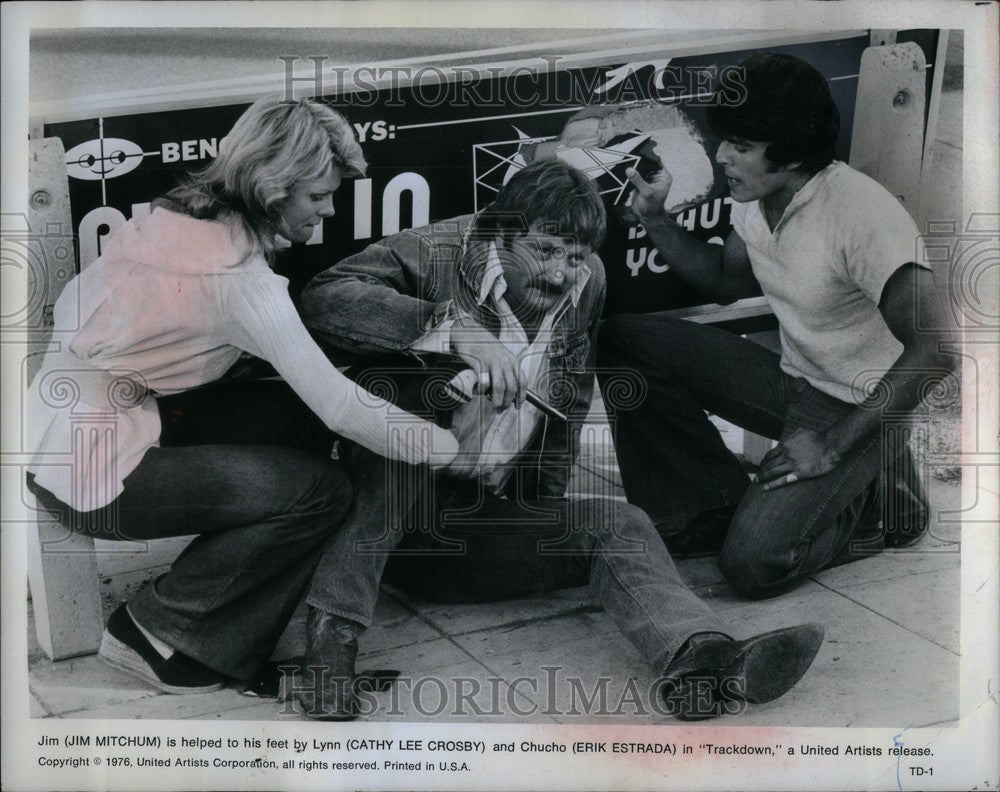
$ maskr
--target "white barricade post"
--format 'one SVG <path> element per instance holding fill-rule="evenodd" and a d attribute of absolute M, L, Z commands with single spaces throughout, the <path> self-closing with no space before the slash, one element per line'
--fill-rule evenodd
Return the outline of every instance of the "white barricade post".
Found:
<path fill-rule="evenodd" d="M 37 636 L 42 648 L 51 659 L 61 659 L 94 652 L 98 649 L 103 626 L 94 543 L 90 537 L 73 531 L 59 522 L 58 516 L 39 508 L 36 512 L 37 529 L 28 524 L 28 572 Z M 35 318 L 38 334 L 31 337 L 24 366 L 25 386 L 37 372 L 43 352 L 51 342 L 52 308 L 64 285 L 73 277 L 74 271 L 71 216 L 64 147 L 57 137 L 30 141 L 29 177 L 30 197 L 28 220 L 36 255 L 29 271 L 29 294 L 36 296 Z"/>
<path fill-rule="evenodd" d="M 867 48 L 862 55 L 851 143 L 850 165 L 879 182 L 901 202 L 914 219 L 918 221 L 920 178 L 923 158 L 926 98 L 926 63 L 923 51 L 914 42 Z M 889 128 L 893 134 L 885 134 Z"/>

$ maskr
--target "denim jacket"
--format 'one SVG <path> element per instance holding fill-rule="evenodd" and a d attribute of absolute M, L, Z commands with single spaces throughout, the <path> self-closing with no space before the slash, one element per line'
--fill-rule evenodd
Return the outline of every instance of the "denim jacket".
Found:
<path fill-rule="evenodd" d="M 483 269 L 475 265 L 483 257 L 469 254 L 479 243 L 471 242 L 463 258 L 463 241 L 475 216 L 469 215 L 394 234 L 343 260 L 314 277 L 303 291 L 300 311 L 305 322 L 320 341 L 336 351 L 370 355 L 414 355 L 426 366 L 432 363 L 432 356 L 409 348 L 428 331 L 455 313 L 457 304 L 470 311 L 484 327 L 492 327 L 491 316 L 476 312 L 474 295 L 478 294 Z M 514 462 L 517 473 L 507 483 L 507 493 L 531 499 L 564 496 L 571 467 L 578 452 L 580 428 L 590 409 L 594 382 L 593 341 L 606 292 L 604 269 L 599 257 L 593 253 L 586 263 L 591 275 L 576 305 L 568 304 L 555 322 L 548 350 L 550 377 L 549 394 L 540 394 L 568 416 L 568 423 L 547 417 L 543 426 Z"/>

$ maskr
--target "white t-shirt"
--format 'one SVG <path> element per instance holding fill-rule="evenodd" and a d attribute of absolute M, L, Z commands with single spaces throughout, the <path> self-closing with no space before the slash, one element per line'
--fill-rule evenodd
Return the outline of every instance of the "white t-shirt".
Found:
<path fill-rule="evenodd" d="M 772 233 L 757 201 L 733 204 L 731 217 L 734 230 L 745 242 L 753 272 L 779 322 L 782 351 L 781 368 L 793 377 L 803 377 L 819 390 L 847 402 L 860 402 L 898 358 L 904 348 L 889 330 L 877 307 L 886 282 L 901 265 L 917 261 L 918 230 L 907 212 L 895 198 L 877 182 L 837 160 L 817 174 L 797 192 Z"/>

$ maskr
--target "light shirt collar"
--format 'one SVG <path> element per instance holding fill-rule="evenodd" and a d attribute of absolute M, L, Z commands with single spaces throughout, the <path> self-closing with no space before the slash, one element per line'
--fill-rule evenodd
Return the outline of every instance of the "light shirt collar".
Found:
<path fill-rule="evenodd" d="M 498 306 L 507 289 L 507 285 L 503 274 L 503 270 L 495 242 L 490 242 L 487 260 L 477 299 L 477 305 L 483 305 L 490 296 Z M 561 310 L 570 301 L 575 308 L 577 306 L 581 295 L 589 280 L 591 273 L 588 266 L 584 266 L 583 271 L 577 278 L 574 284 L 550 310 L 548 314 L 554 314 Z"/>
<path fill-rule="evenodd" d="M 843 166 L 842 162 L 834 160 L 826 167 L 812 176 L 793 196 L 774 229 L 774 233 L 794 214 L 817 195 L 824 187 L 831 173 Z M 763 216 L 763 208 L 758 200 L 758 209 Z"/>

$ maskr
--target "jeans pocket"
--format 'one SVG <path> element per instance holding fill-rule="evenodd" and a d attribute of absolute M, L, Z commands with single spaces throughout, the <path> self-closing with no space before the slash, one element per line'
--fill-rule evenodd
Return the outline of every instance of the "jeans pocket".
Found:
<path fill-rule="evenodd" d="M 787 402 L 794 402 L 800 400 L 810 387 L 810 383 L 804 377 L 796 377 L 790 385 Z"/>
<path fill-rule="evenodd" d="M 816 431 L 825 430 L 841 419 L 854 408 L 851 405 L 821 391 L 802 378 L 796 378 L 790 387 L 784 418 L 784 426 L 785 434 L 794 429 L 808 429 Z"/>

